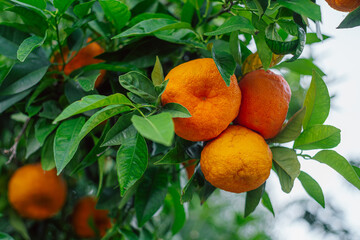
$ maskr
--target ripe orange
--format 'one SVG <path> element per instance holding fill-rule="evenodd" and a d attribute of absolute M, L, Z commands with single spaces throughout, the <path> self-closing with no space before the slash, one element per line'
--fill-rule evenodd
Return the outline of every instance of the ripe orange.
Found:
<path fill-rule="evenodd" d="M 169 80 L 164 92 L 161 97 L 162 104 L 173 103 L 179 103 L 188 109 L 192 117 L 188 118 L 174 118 L 175 132 L 178 136 L 191 141 L 203 141 L 212 139 L 219 135 L 234 119 L 238 113 L 241 100 L 241 93 L 235 75 L 231 76 L 231 85 L 227 87 L 220 74 L 213 59 L 209 58 L 191 60 L 172 69 L 164 79 Z"/>
<path fill-rule="evenodd" d="M 48 171 L 43 170 L 40 164 L 28 164 L 16 170 L 12 176 L 8 184 L 8 194 L 9 202 L 20 215 L 24 217 L 39 220 L 49 218 L 53 216 L 61 209 L 64 204 L 66 199 L 67 189 L 65 181 L 61 177 L 56 175 L 55 169 Z"/>
<path fill-rule="evenodd" d="M 79 50 L 79 52 L 74 56 L 75 52 L 72 53 L 71 57 L 74 57 L 65 65 L 64 72 L 67 75 L 69 75 L 75 70 L 88 65 L 95 64 L 103 62 L 103 61 L 104 60 L 98 59 L 93 58 L 103 53 L 104 49 L 96 42 L 92 42 L 83 48 Z M 101 85 L 104 79 L 106 72 L 106 70 L 100 70 L 100 74 L 96 80 L 94 87 L 96 88 Z M 63 62 L 59 53 L 56 53 L 52 61 L 57 63 L 60 64 Z M 68 58 L 69 52 L 68 48 L 64 47 L 63 50 L 62 48 L 63 52 L 65 62 L 66 62 Z M 87 42 L 91 42 L 91 38 L 89 38 Z M 61 70 L 61 67 L 59 67 L 58 70 Z"/>
<path fill-rule="evenodd" d="M 249 191 L 257 188 L 264 183 L 269 176 L 272 165 L 272 154 L 263 137 L 256 133 L 242 126 L 231 125 L 222 133 L 216 138 L 207 144 L 202 151 L 200 162 L 201 168 L 206 180 L 214 186 L 227 191 L 238 193 Z"/>
<path fill-rule="evenodd" d="M 291 91 L 289 85 L 283 77 L 270 71 L 258 70 L 246 74 L 240 81 L 239 84 L 242 94 L 242 100 L 238 117 L 237 117 L 236 122 L 243 126 L 244 126 L 261 134 L 266 139 L 272 138 L 278 134 L 286 117 L 291 96 Z"/>
<path fill-rule="evenodd" d="M 190 179 L 194 173 L 195 172 L 196 164 L 196 159 L 191 159 L 186 162 L 182 162 L 183 166 L 185 166 L 185 169 L 187 173 L 188 179 Z"/>
<path fill-rule="evenodd" d="M 350 12 L 354 10 L 358 7 L 360 6 L 360 0 L 326 0 L 326 1 L 329 5 L 331 7 L 336 10 L 346 12 Z"/>
<path fill-rule="evenodd" d="M 95 198 L 90 196 L 82 198 L 78 201 L 75 207 L 72 217 L 72 224 L 75 231 L 78 236 L 83 238 L 96 237 L 96 231 L 91 227 L 95 227 L 98 233 L 101 237 L 105 235 L 107 229 L 111 228 L 111 221 L 108 215 L 108 210 L 101 210 L 95 208 L 97 202 Z M 95 225 L 93 226 L 90 225 L 91 221 Z"/>

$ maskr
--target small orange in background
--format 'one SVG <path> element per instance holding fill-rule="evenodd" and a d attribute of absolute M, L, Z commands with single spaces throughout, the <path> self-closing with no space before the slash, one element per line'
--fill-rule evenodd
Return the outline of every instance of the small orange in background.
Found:
<path fill-rule="evenodd" d="M 84 238 L 96 237 L 96 231 L 101 237 L 105 235 L 107 229 L 111 228 L 111 221 L 108 215 L 108 210 L 104 210 L 96 209 L 96 205 L 97 201 L 94 197 L 88 196 L 80 199 L 77 203 L 74 210 L 72 217 L 72 224 L 75 231 L 78 236 Z M 91 221 L 95 225 L 91 226 Z M 96 228 L 95 232 L 92 227 Z"/>
<path fill-rule="evenodd" d="M 331 7 L 336 10 L 344 12 L 350 12 L 354 10 L 358 7 L 360 6 L 360 0 L 326 0 L 326 1 L 329 5 Z"/>
<path fill-rule="evenodd" d="M 261 69 L 248 73 L 240 80 L 239 84 L 242 94 L 242 100 L 238 117 L 236 119 L 237 123 L 261 134 L 266 139 L 274 137 L 279 133 L 286 118 L 287 113 L 291 96 L 291 91 L 289 85 L 283 77 L 272 72 L 270 70 L 266 71 Z"/>
<path fill-rule="evenodd" d="M 65 66 L 64 71 L 65 75 L 70 75 L 74 71 L 80 68 L 88 65 L 100 63 L 105 62 L 100 59 L 96 59 L 95 57 L 103 53 L 104 53 L 104 49 L 96 42 L 92 42 L 83 48 L 79 50 L 77 54 L 74 56 L 75 52 L 72 53 L 71 57 L 73 57 Z M 96 88 L 101 85 L 104 79 L 107 70 L 100 70 L 100 74 L 96 80 L 94 87 Z M 58 70 L 61 70 L 62 59 L 59 53 L 54 55 L 52 62 L 55 62 L 59 64 Z M 68 47 L 64 47 L 62 50 L 64 57 L 65 62 L 67 61 L 69 53 Z M 89 42 L 93 39 L 88 38 L 87 42 Z"/>
<path fill-rule="evenodd" d="M 10 203 L 17 212 L 23 217 L 33 219 L 40 220 L 52 217 L 61 209 L 65 202 L 67 193 L 67 189 L 65 181 L 61 177 L 56 175 L 56 170 L 44 171 L 40 164 L 28 164 L 16 170 L 12 176 L 8 184 L 8 198 Z"/>
<path fill-rule="evenodd" d="M 272 165 L 272 153 L 262 136 L 257 133 L 242 126 L 231 125 L 215 139 L 211 141 L 206 145 L 201 153 L 200 166 L 206 180 L 216 187 L 226 191 L 237 193 L 245 192 L 256 189 L 264 183 L 269 176 Z"/>
<path fill-rule="evenodd" d="M 165 90 L 161 97 L 162 104 L 173 103 L 177 103 L 186 107 L 192 116 L 189 118 L 174 118 L 175 132 L 178 136 L 190 141 L 205 141 L 216 137 L 234 120 L 238 113 L 241 100 L 241 93 L 235 75 L 231 76 L 231 82 L 229 87 L 227 87 L 219 72 L 213 59 L 209 58 L 203 58 L 190 61 L 179 65 L 171 70 L 165 78 L 165 80 L 169 80 Z"/>
<path fill-rule="evenodd" d="M 198 160 L 194 159 L 191 159 L 186 162 L 184 162 L 182 163 L 185 168 L 185 169 L 187 173 L 188 179 L 190 179 L 194 173 L 195 171 L 196 165 L 196 161 Z"/>

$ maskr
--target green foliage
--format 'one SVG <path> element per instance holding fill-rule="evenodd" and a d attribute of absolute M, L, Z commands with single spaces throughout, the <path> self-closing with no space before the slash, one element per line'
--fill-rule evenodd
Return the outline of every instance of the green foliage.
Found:
<path fill-rule="evenodd" d="M 288 119 L 277 136 L 268 140 L 273 156 L 273 169 L 277 174 L 283 191 L 288 193 L 292 190 L 295 179 L 298 178 L 309 196 L 325 208 L 324 196 L 318 182 L 301 170 L 300 161 L 310 158 L 328 165 L 360 190 L 359 170 L 349 164 L 347 160 L 331 149 L 340 143 L 340 129 L 324 124 L 330 112 L 330 97 L 325 80 L 325 74 L 315 63 L 314 59 L 300 57 L 307 44 L 315 44 L 329 38 L 319 32 L 309 32 L 308 21 L 321 22 L 320 6 L 309 0 L 246 1 L 224 0 L 175 0 L 171 1 L 117 0 L 57 0 L 51 1 L 19 0 L 1 2 L 0 31 L 0 150 L 11 149 L 8 154 L 0 155 L 0 192 L 6 192 L 6 183 L 15 169 L 27 163 L 40 162 L 44 170 L 56 169 L 65 179 L 68 185 L 67 203 L 63 210 L 52 219 L 40 222 L 23 219 L 11 209 L 6 197 L 0 196 L 0 210 L 8 208 L 0 217 L 7 224 L 0 234 L 0 239 L 77 239 L 69 223 L 75 202 L 80 196 L 95 195 L 99 198 L 97 207 L 108 209 L 114 224 L 103 239 L 170 239 L 175 236 L 189 240 L 189 223 L 199 220 L 188 214 L 188 208 L 183 204 L 190 204 L 190 211 L 200 212 L 193 202 L 206 208 L 206 202 L 216 189 L 204 178 L 199 161 L 205 142 L 189 142 L 175 135 L 173 118 L 189 118 L 192 114 L 183 106 L 176 103 L 161 104 L 161 96 L 169 80 L 164 78 L 171 68 L 189 60 L 199 58 L 213 58 L 225 83 L 229 86 L 231 75 L 241 76 L 242 63 L 252 53 L 250 45 L 254 39 L 256 49 L 264 69 L 270 68 L 274 54 L 285 55 L 282 62 L 272 67 L 283 72 L 292 89 L 292 97 Z M 244 207 L 246 219 L 236 212 L 231 226 L 221 222 L 222 227 L 237 227 L 225 235 L 231 239 L 246 239 L 238 230 L 255 221 L 251 214 L 260 202 L 275 216 L 268 192 L 264 185 L 247 193 Z M 87 44 L 88 37 L 105 49 L 98 57 L 103 62 L 79 67 L 70 74 L 64 74 L 65 65 Z M 338 28 L 347 28 L 359 25 L 359 8 L 347 16 Z M 206 216 L 202 226 L 203 239 L 215 239 L 220 234 L 207 225 L 212 216 Z M 195 158 L 196 170 L 191 179 L 185 179 L 182 169 L 188 166 L 180 164 Z M 93 88 L 101 70 L 107 70 L 105 80 L 98 88 Z M 313 76 L 309 88 L 304 88 L 299 82 L 304 75 Z M 253 239 L 269 239 L 260 231 Z M 311 158 L 306 150 L 321 150 Z M 47 229 L 46 234 L 33 229 Z"/>

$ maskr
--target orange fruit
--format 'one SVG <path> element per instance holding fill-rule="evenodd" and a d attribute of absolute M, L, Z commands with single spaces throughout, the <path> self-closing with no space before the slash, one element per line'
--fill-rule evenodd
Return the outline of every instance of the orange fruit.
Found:
<path fill-rule="evenodd" d="M 190 179 L 194 173 L 195 172 L 196 164 L 196 159 L 191 159 L 187 161 L 182 163 L 185 168 L 185 169 L 187 173 L 188 179 Z"/>
<path fill-rule="evenodd" d="M 266 139 L 276 136 L 281 129 L 287 114 L 288 109 L 291 96 L 291 91 L 289 85 L 283 77 L 274 73 L 269 70 L 268 71 L 262 70 L 257 70 L 247 74 L 240 80 L 239 84 L 242 94 L 242 100 L 238 117 L 236 118 L 236 122 L 243 126 L 244 126 L 261 134 Z"/>
<path fill-rule="evenodd" d="M 350 12 L 354 10 L 358 7 L 360 6 L 360 0 L 326 0 L 326 1 L 329 5 L 331 7 L 336 10 L 346 12 Z"/>
<path fill-rule="evenodd" d="M 100 63 L 105 61 L 93 58 L 103 53 L 104 53 L 104 49 L 96 42 L 92 42 L 83 48 L 79 50 L 77 54 L 74 51 L 71 55 L 72 59 L 65 65 L 64 72 L 66 75 L 70 75 L 73 71 L 85 66 Z M 100 74 L 96 80 L 94 87 L 96 88 L 101 85 L 104 79 L 107 70 L 100 70 Z M 60 64 L 57 70 L 62 70 L 62 61 L 60 53 L 56 53 L 51 61 Z M 64 57 L 65 62 L 67 61 L 69 53 L 68 47 L 64 47 L 62 50 Z M 88 38 L 87 42 L 90 42 L 92 38 Z"/>
<path fill-rule="evenodd" d="M 190 61 L 177 66 L 171 70 L 165 78 L 165 80 L 169 80 L 165 90 L 161 97 L 162 104 L 173 103 L 177 103 L 186 107 L 192 116 L 189 118 L 174 118 L 175 132 L 178 136 L 190 141 L 203 141 L 212 139 L 219 135 L 234 119 L 238 113 L 241 100 L 241 93 L 235 75 L 231 76 L 231 85 L 227 87 L 219 72 L 213 59 L 209 58 L 203 58 Z"/>
<path fill-rule="evenodd" d="M 74 210 L 72 217 L 72 224 L 75 231 L 78 236 L 85 238 L 96 237 L 96 232 L 102 237 L 106 234 L 107 229 L 111 228 L 111 221 L 108 215 L 108 210 L 95 209 L 97 201 L 94 197 L 88 196 L 80 199 L 77 203 Z M 95 230 L 91 227 L 96 227 L 96 231 Z M 90 226 L 92 222 L 94 226 Z"/>
<path fill-rule="evenodd" d="M 8 198 L 10 203 L 17 212 L 22 216 L 27 218 L 40 220 L 52 217 L 61 209 L 64 204 L 66 199 L 67 189 L 65 181 L 61 177 L 56 175 L 55 169 L 48 171 L 43 170 L 40 164 L 28 164 L 16 170 L 10 179 L 8 186 Z"/>
<path fill-rule="evenodd" d="M 263 184 L 269 176 L 272 165 L 272 154 L 263 137 L 257 133 L 242 126 L 231 125 L 222 133 L 216 138 L 207 144 L 204 148 L 201 154 L 200 165 L 206 180 L 216 187 L 227 191 L 237 193 L 246 192 L 257 188 Z"/>

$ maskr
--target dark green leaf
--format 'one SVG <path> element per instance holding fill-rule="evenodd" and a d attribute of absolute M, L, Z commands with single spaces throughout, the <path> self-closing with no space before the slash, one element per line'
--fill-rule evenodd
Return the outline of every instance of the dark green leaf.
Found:
<path fill-rule="evenodd" d="M 113 22 L 114 25 L 119 32 L 126 24 L 130 18 L 131 14 L 131 13 L 128 8 L 127 5 L 120 1 L 116 0 L 99 0 L 99 2 L 101 6 L 104 11 L 105 15 L 108 19 L 109 21 Z"/>
<path fill-rule="evenodd" d="M 167 30 L 161 31 L 154 33 L 155 37 L 172 43 L 189 45 L 189 46 L 197 48 L 206 48 L 206 47 L 202 40 L 200 40 L 197 34 L 193 30 L 189 29 L 175 29 L 171 30 Z"/>
<path fill-rule="evenodd" d="M 138 226 L 141 227 L 149 220 L 162 205 L 167 194 L 168 174 L 166 170 L 162 168 L 157 167 L 155 168 L 151 168 L 145 175 L 143 179 L 141 184 L 140 184 L 135 196 L 135 208 Z"/>
<path fill-rule="evenodd" d="M 36 140 L 35 133 L 35 128 L 34 130 L 33 125 L 30 126 L 30 131 L 28 136 L 26 140 L 26 154 L 25 158 L 27 159 L 30 155 L 34 153 L 38 150 L 40 149 L 41 145 L 37 139 Z"/>
<path fill-rule="evenodd" d="M 171 146 L 174 136 L 174 126 L 171 115 L 164 112 L 159 114 L 144 118 L 136 115 L 133 116 L 131 120 L 135 127 L 138 132 L 145 137 L 155 142 L 162 144 L 166 146 Z"/>
<path fill-rule="evenodd" d="M 306 33 L 304 29 L 300 27 L 298 27 L 298 44 L 293 54 L 293 57 L 287 61 L 294 61 L 299 58 L 302 53 L 305 46 L 306 40 Z"/>
<path fill-rule="evenodd" d="M 39 113 L 39 116 L 45 118 L 53 120 L 59 113 L 60 115 L 61 110 L 59 109 L 58 104 L 55 100 L 48 100 L 50 101 L 43 102 L 42 107 L 43 107 L 43 111 Z"/>
<path fill-rule="evenodd" d="M 33 89 L 29 89 L 27 90 L 22 92 L 11 96 L 9 98 L 8 96 L 0 97 L 0 114 L 13 105 L 27 96 L 32 90 Z"/>
<path fill-rule="evenodd" d="M 144 75 L 138 72 L 133 71 L 126 74 L 119 76 L 119 81 L 122 86 L 126 89 L 138 96 L 151 103 L 155 102 L 157 98 L 157 94 L 154 86 L 150 79 L 149 79 Z"/>
<path fill-rule="evenodd" d="M 340 24 L 337 28 L 340 29 L 348 28 L 352 28 L 360 25 L 360 7 L 357 8 L 348 14 L 345 18 Z"/>
<path fill-rule="evenodd" d="M 163 71 L 160 60 L 159 59 L 157 55 L 156 57 L 156 61 L 153 70 L 151 74 L 151 78 L 154 85 L 157 86 L 161 84 L 164 80 L 164 76 Z"/>
<path fill-rule="evenodd" d="M 273 215 L 275 218 L 275 212 L 274 212 L 272 204 L 270 199 L 266 191 L 264 191 L 262 197 L 262 203 L 264 207 L 270 211 Z"/>
<path fill-rule="evenodd" d="M 101 146 L 109 146 L 120 145 L 129 137 L 133 137 L 136 133 L 136 131 L 133 126 L 130 125 L 132 124 L 131 119 L 133 115 L 133 114 L 132 112 L 123 115 L 119 118 L 115 124 L 109 131 L 106 135 L 103 142 Z"/>
<path fill-rule="evenodd" d="M 46 140 L 44 144 L 41 149 L 41 165 L 43 169 L 43 170 L 48 171 L 54 168 L 55 168 L 54 150 L 53 148 L 54 144 L 54 135 L 53 133 L 50 137 L 46 138 Z"/>
<path fill-rule="evenodd" d="M 41 145 L 44 143 L 48 135 L 50 135 L 55 128 L 56 128 L 58 124 L 52 124 L 45 119 L 43 118 L 41 118 L 36 122 L 35 127 L 35 136 Z"/>
<path fill-rule="evenodd" d="M 0 232 L 0 240 L 14 240 L 14 238 L 7 234 L 2 232 Z"/>
<path fill-rule="evenodd" d="M 259 203 L 262 197 L 265 187 L 265 183 L 263 184 L 257 188 L 246 193 L 246 200 L 245 204 L 244 217 L 246 217 L 248 216 L 255 210 Z"/>
<path fill-rule="evenodd" d="M 178 143 L 177 142 L 174 148 L 173 148 L 165 154 L 166 155 L 156 162 L 155 161 L 155 165 L 160 164 L 176 164 L 184 162 L 188 160 L 188 158 L 186 154 L 185 149 L 182 144 Z"/>
<path fill-rule="evenodd" d="M 254 35 L 254 38 L 257 50 L 259 56 L 263 66 L 266 71 L 269 67 L 271 63 L 272 58 L 272 54 L 273 54 L 271 50 L 268 46 L 265 40 L 265 33 L 264 31 L 260 31 L 258 34 Z"/>
<path fill-rule="evenodd" d="M 345 158 L 336 152 L 332 150 L 323 150 L 319 152 L 312 158 L 312 159 L 316 160 L 322 163 L 326 164 L 332 168 L 345 178 L 346 180 L 352 184 L 357 188 L 360 189 L 360 181 L 359 176 L 358 176 L 353 168 Z"/>
<path fill-rule="evenodd" d="M 53 0 L 54 7 L 58 9 L 61 14 L 65 12 L 75 0 Z"/>
<path fill-rule="evenodd" d="M 220 73 L 227 86 L 230 86 L 231 80 L 231 78 L 235 71 L 236 65 L 236 61 L 235 63 L 234 59 L 231 54 L 222 50 L 220 46 L 219 42 L 215 42 L 213 45 L 211 52 L 212 54 L 212 58 L 213 58 Z"/>
<path fill-rule="evenodd" d="M 251 23 L 251 21 L 244 17 L 240 16 L 232 16 L 216 30 L 211 32 L 204 33 L 204 35 L 209 36 L 220 35 L 237 31 L 244 32 L 242 33 L 254 34 L 256 30 L 254 26 Z"/>
<path fill-rule="evenodd" d="M 321 21 L 321 17 L 320 6 L 314 3 L 310 0 L 277 0 L 277 1 L 280 5 L 285 7 L 293 11 L 310 18 L 313 20 L 317 20 Z"/>
<path fill-rule="evenodd" d="M 323 124 L 327 118 L 330 110 L 330 96 L 327 87 L 325 83 L 317 72 L 313 70 L 312 80 L 304 101 L 304 105 L 306 108 L 306 113 L 304 119 L 303 124 L 304 130 L 314 125 L 319 124 Z"/>
<path fill-rule="evenodd" d="M 90 10 L 95 2 L 95 0 L 94 0 L 87 2 L 78 4 L 75 6 L 73 10 L 76 16 L 80 17 L 78 18 L 82 18 L 85 17 L 88 13 L 89 15 Z"/>
<path fill-rule="evenodd" d="M 86 72 L 80 76 L 79 76 L 74 80 L 78 81 L 83 90 L 87 92 L 94 89 L 95 87 L 95 83 L 97 79 L 100 75 L 100 72 L 95 70 L 96 71 L 92 71 Z"/>
<path fill-rule="evenodd" d="M 47 89 L 57 81 L 57 79 L 53 78 L 46 78 L 38 84 L 35 90 L 31 96 L 30 97 L 26 105 L 26 108 L 28 108 L 41 93 Z"/>
<path fill-rule="evenodd" d="M 353 168 L 358 176 L 360 177 L 360 168 L 352 165 Z"/>
<path fill-rule="evenodd" d="M 21 235 L 23 239 L 28 240 L 30 240 L 31 239 L 27 230 L 27 228 L 25 224 L 23 219 L 17 214 L 13 211 L 11 210 L 9 214 L 9 222 L 10 224 L 15 230 L 17 232 Z"/>
<path fill-rule="evenodd" d="M 322 190 L 320 186 L 311 176 L 306 173 L 302 171 L 301 170 L 300 176 L 299 174 L 298 178 L 300 181 L 306 192 L 316 201 L 324 208 L 325 208 L 325 203 L 324 196 Z"/>
<path fill-rule="evenodd" d="M 145 171 L 147 167 L 148 163 L 148 152 L 146 142 L 144 138 L 140 134 L 136 134 L 136 135 L 132 137 L 127 139 L 120 147 L 117 153 L 116 161 L 116 165 L 121 195 L 122 197 L 130 187 L 137 181 L 141 178 Z"/>
<path fill-rule="evenodd" d="M 22 41 L 29 37 L 29 35 L 14 28 L 8 26 L 0 25 L 0 54 L 12 59 L 17 59 L 17 51 Z"/>
<path fill-rule="evenodd" d="M 258 15 L 261 16 L 265 13 L 266 10 L 269 5 L 269 0 L 254 0 L 254 2 L 258 10 Z"/>
<path fill-rule="evenodd" d="M 12 63 L 8 65 L 6 64 L 1 64 L 0 69 L 0 87 L 1 85 L 11 70 L 14 65 L 14 63 Z"/>
<path fill-rule="evenodd" d="M 22 62 L 26 61 L 25 60 L 32 51 L 37 47 L 41 46 L 44 42 L 46 38 L 46 33 L 44 37 L 34 36 L 27 38 L 22 42 L 17 51 L 17 59 Z"/>
<path fill-rule="evenodd" d="M 240 66 L 241 66 L 242 62 L 241 42 L 239 38 L 239 32 L 237 31 L 235 31 L 230 34 L 230 38 L 229 43 L 230 51 L 236 63 Z"/>
<path fill-rule="evenodd" d="M 46 4 L 45 0 L 17 0 L 20 2 L 25 3 L 38 8 L 40 9 L 44 9 L 46 8 Z"/>
<path fill-rule="evenodd" d="M 174 235 L 180 231 L 184 225 L 186 221 L 186 215 L 184 207 L 181 203 L 180 200 L 180 194 L 176 188 L 174 187 L 169 187 L 168 190 L 169 195 L 167 196 L 171 197 L 172 205 L 174 209 L 174 215 L 173 213 L 174 218 L 173 225 L 172 223 L 171 233 Z"/>
<path fill-rule="evenodd" d="M 168 19 L 177 20 L 172 16 L 167 14 L 161 13 L 152 13 L 144 12 L 146 13 L 142 13 L 132 18 L 128 25 L 130 28 L 138 23 L 148 19 L 153 19 L 164 18 Z"/>
<path fill-rule="evenodd" d="M 311 127 L 306 129 L 305 129 L 295 141 L 294 144 L 294 148 L 303 150 L 320 149 L 326 149 L 336 147 L 340 142 L 340 132 L 341 130 L 335 127 L 328 125 L 315 125 Z"/>
<path fill-rule="evenodd" d="M 163 106 L 163 112 L 165 112 L 170 113 L 172 118 L 187 118 L 191 117 L 191 115 L 189 111 L 183 106 L 181 104 L 175 103 L 169 103 Z"/>

